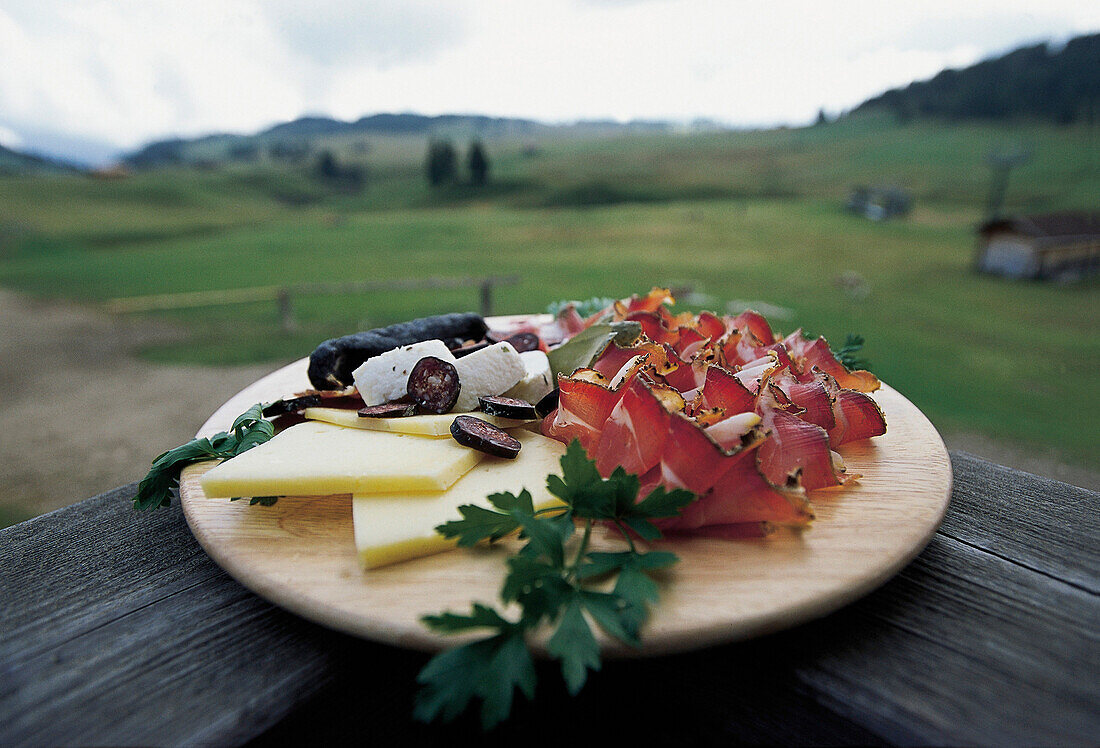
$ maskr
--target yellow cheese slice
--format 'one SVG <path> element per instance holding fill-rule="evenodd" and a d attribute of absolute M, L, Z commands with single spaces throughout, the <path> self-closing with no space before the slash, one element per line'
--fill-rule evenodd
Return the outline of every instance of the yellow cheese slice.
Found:
<path fill-rule="evenodd" d="M 535 507 L 540 509 L 560 502 L 546 490 L 546 475 L 560 472 L 560 459 L 566 448 L 561 442 L 522 429 L 511 432 L 523 444 L 516 460 L 488 457 L 446 491 L 426 494 L 377 494 L 353 496 L 354 533 L 360 560 L 364 567 L 372 568 L 447 550 L 455 546 L 455 541 L 446 539 L 433 529 L 450 520 L 460 519 L 459 505 L 473 504 L 488 508 L 487 495 L 507 491 L 516 494 L 525 488 L 531 493 Z"/>
<path fill-rule="evenodd" d="M 204 493 L 211 497 L 286 495 L 321 495 L 347 493 L 442 491 L 450 486 L 486 455 L 449 439 L 431 439 L 409 435 L 348 428 L 316 421 L 309 421 L 288 428 L 268 441 L 214 467 L 203 476 L 201 483 Z"/>
<path fill-rule="evenodd" d="M 356 411 L 344 409 L 314 407 L 305 409 L 303 413 L 305 418 L 349 427 L 387 432 L 402 433 L 437 438 L 450 437 L 450 426 L 458 413 L 450 413 L 441 415 L 429 414 L 397 418 L 373 418 L 359 417 Z M 470 414 L 502 429 L 509 429 L 522 426 L 532 422 L 497 417 L 478 412 Z"/>

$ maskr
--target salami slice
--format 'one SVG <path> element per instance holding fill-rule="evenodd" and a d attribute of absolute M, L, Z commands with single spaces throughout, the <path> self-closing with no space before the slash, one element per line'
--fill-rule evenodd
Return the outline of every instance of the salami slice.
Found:
<path fill-rule="evenodd" d="M 460 415 L 455 418 L 450 429 L 453 438 L 460 444 L 494 456 L 511 459 L 516 458 L 521 448 L 521 443 L 505 431 L 487 422 L 472 416 Z"/>
<path fill-rule="evenodd" d="M 537 417 L 535 407 L 530 403 L 521 399 L 499 396 L 487 396 L 478 398 L 479 405 L 482 411 L 489 415 L 497 416 L 505 418 L 525 420 L 533 420 Z"/>
<path fill-rule="evenodd" d="M 544 418 L 559 407 L 559 396 L 560 390 L 555 388 L 536 403 L 535 406 L 536 415 L 540 418 Z"/>
<path fill-rule="evenodd" d="M 408 394 L 421 409 L 430 413 L 443 414 L 449 412 L 456 404 L 460 390 L 459 376 L 453 364 L 433 356 L 427 356 L 418 361 L 409 374 L 407 389 Z"/>
<path fill-rule="evenodd" d="M 509 342 L 517 352 L 521 353 L 540 349 L 540 341 L 537 334 L 530 332 L 522 332 L 508 337 L 505 342 Z"/>
<path fill-rule="evenodd" d="M 417 411 L 417 404 L 410 400 L 405 402 L 399 401 L 394 401 L 385 403 L 378 405 L 365 407 L 357 411 L 359 417 L 383 418 L 404 417 L 415 415 Z"/>

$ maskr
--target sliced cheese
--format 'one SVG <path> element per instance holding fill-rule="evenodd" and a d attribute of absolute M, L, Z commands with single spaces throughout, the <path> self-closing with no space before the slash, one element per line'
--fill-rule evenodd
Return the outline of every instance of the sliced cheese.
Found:
<path fill-rule="evenodd" d="M 402 433 L 434 438 L 450 437 L 450 425 L 458 414 L 453 413 L 440 415 L 430 414 L 396 418 L 371 418 L 359 417 L 356 411 L 344 409 L 326 408 L 306 408 L 303 413 L 305 418 L 354 428 L 396 433 Z M 477 417 L 501 428 L 509 429 L 527 425 L 528 421 L 503 418 L 478 413 Z"/>
<path fill-rule="evenodd" d="M 347 428 L 317 421 L 309 421 L 288 428 L 268 441 L 214 467 L 203 476 L 201 484 L 206 496 L 219 497 L 427 491 L 440 491 L 449 487 L 484 458 L 483 453 L 462 446 L 450 439 L 431 439 L 411 435 Z"/>
<path fill-rule="evenodd" d="M 446 550 L 455 547 L 455 541 L 446 539 L 433 529 L 447 521 L 461 519 L 458 506 L 472 504 L 488 508 L 487 495 L 507 491 L 517 494 L 525 488 L 531 493 L 536 509 L 561 503 L 546 490 L 546 475 L 560 472 L 559 460 L 566 448 L 561 442 L 522 429 L 510 432 L 523 443 L 518 457 L 513 460 L 489 457 L 444 492 L 421 494 L 396 493 L 353 496 L 354 534 L 361 564 L 368 569 Z"/>

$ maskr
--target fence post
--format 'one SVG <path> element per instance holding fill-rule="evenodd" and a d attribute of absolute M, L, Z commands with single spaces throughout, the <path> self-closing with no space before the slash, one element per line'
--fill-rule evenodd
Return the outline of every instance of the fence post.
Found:
<path fill-rule="evenodd" d="M 492 313 L 492 295 L 493 279 L 484 279 L 481 284 L 480 289 L 480 314 L 484 317 L 489 317 Z"/>
<path fill-rule="evenodd" d="M 293 333 L 296 328 L 294 319 L 290 293 L 289 288 L 281 288 L 277 294 L 277 304 L 283 332 L 288 335 Z"/>

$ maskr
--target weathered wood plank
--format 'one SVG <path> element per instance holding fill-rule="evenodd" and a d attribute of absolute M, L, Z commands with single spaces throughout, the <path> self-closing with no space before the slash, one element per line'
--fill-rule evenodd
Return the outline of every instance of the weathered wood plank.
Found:
<path fill-rule="evenodd" d="M 1084 489 L 997 465 L 963 452 L 951 454 L 954 471 L 955 486 L 952 509 L 940 531 L 960 541 L 1096 593 L 1100 590 L 1100 494 Z"/>
<path fill-rule="evenodd" d="M 688 742 L 872 743 L 1085 744 L 1100 733 L 1097 567 L 1094 550 L 1100 543 L 1093 518 L 1097 494 L 985 464 L 963 454 L 955 457 L 955 502 L 942 531 L 919 559 L 876 593 L 820 621 L 755 641 L 651 660 L 609 662 L 575 700 L 563 693 L 547 664 L 537 704 L 520 704 L 516 719 L 494 735 L 494 740 L 575 738 L 579 723 L 617 739 Z M 260 745 L 355 737 L 393 744 L 452 744 L 478 732 L 471 719 L 448 728 L 418 725 L 409 719 L 415 676 L 426 656 L 337 635 L 284 613 L 244 590 L 215 567 L 196 545 L 176 508 L 137 516 L 129 509 L 130 486 L 0 532 L 0 744 L 100 744 L 241 743 L 255 737 Z"/>

